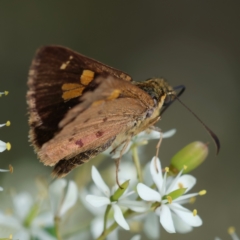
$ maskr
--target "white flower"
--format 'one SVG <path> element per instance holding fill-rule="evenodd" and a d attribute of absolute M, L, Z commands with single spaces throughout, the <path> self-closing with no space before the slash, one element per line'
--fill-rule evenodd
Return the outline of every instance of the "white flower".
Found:
<path fill-rule="evenodd" d="M 36 238 L 40 240 L 55 240 L 55 238 L 53 237 L 44 230 L 44 228 L 48 228 L 53 226 L 53 215 L 49 212 L 45 212 L 38 214 L 39 204 L 33 202 L 32 197 L 27 193 L 21 193 L 13 197 L 13 204 L 14 208 L 12 214 L 5 214 L 2 212 L 0 212 L 0 238 L 8 236 L 13 233 L 15 239 L 21 239 L 28 240 L 32 239 L 32 237 Z"/>
<path fill-rule="evenodd" d="M 0 92 L 0 97 L 3 95 L 8 95 L 9 92 L 7 91 L 3 91 L 5 92 Z"/>
<path fill-rule="evenodd" d="M 72 181 L 69 181 L 68 188 L 67 185 L 67 181 L 64 179 L 57 179 L 59 180 L 55 180 L 50 186 L 49 189 L 49 193 L 51 205 L 52 212 L 55 217 L 61 217 L 76 203 L 78 196 L 78 191 L 76 183 Z M 65 194 L 66 186 L 67 190 Z"/>
<path fill-rule="evenodd" d="M 140 235 L 136 235 L 134 236 L 129 240 L 140 240 L 141 238 L 141 236 Z"/>
<path fill-rule="evenodd" d="M 11 148 L 11 144 L 8 142 L 6 143 L 0 140 L 0 152 L 2 152 L 6 150 L 10 150 Z M 10 126 L 10 121 L 8 121 L 4 124 L 0 124 L 0 127 L 6 126 Z"/>
<path fill-rule="evenodd" d="M 128 152 L 132 145 L 146 145 L 149 140 L 158 139 L 159 141 L 160 137 L 164 138 L 168 138 L 172 136 L 176 133 L 176 129 L 172 129 L 164 133 L 161 133 L 157 131 L 153 130 L 147 130 L 140 133 L 133 137 L 131 140 L 123 153 L 124 154 Z M 104 152 L 110 154 L 113 150 L 113 153 L 111 154 L 112 158 L 119 158 L 122 150 L 125 145 L 123 144 L 121 145 L 115 149 L 115 146 L 112 146 L 107 150 Z"/>
<path fill-rule="evenodd" d="M 174 178 L 170 180 L 172 181 L 167 181 L 167 170 L 163 177 L 161 165 L 159 159 L 154 157 L 151 162 L 150 167 L 150 171 L 154 182 L 158 190 L 158 191 L 151 188 L 140 182 L 137 186 L 137 190 L 140 197 L 144 200 L 149 202 L 154 202 L 155 213 L 160 217 L 160 222 L 167 232 L 172 233 L 179 232 L 186 232 L 192 229 L 192 227 L 197 227 L 202 225 L 202 220 L 197 214 L 195 209 L 193 212 L 181 206 L 182 203 L 191 198 L 197 195 L 202 195 L 206 192 L 204 191 L 198 193 L 188 194 L 184 194 L 187 192 L 196 184 L 196 180 L 193 176 L 189 175 L 185 175 L 181 176 L 182 171 Z"/>
<path fill-rule="evenodd" d="M 134 193 L 135 192 L 129 192 L 128 194 L 126 190 L 123 195 L 116 201 L 112 201 L 112 199 L 111 198 L 116 191 L 116 186 L 114 189 L 111 194 L 110 190 L 102 178 L 97 169 L 93 166 L 92 169 L 92 178 L 95 184 L 103 194 L 105 196 L 87 195 L 86 197 L 86 201 L 90 203 L 92 206 L 97 207 L 101 207 L 109 205 L 111 205 L 112 208 L 115 221 L 123 228 L 126 230 L 130 229 L 128 224 L 124 217 L 121 209 L 120 206 L 137 212 L 143 212 L 145 211 L 147 207 L 145 203 L 139 201 L 135 201 L 126 199 L 126 197 Z"/>
<path fill-rule="evenodd" d="M 235 228 L 234 227 L 230 227 L 228 230 L 229 235 L 231 236 L 232 240 L 240 240 L 240 239 L 237 235 L 235 231 Z M 215 240 L 222 240 L 220 238 L 216 237 Z"/>
<path fill-rule="evenodd" d="M 0 172 L 8 172 L 12 173 L 13 172 L 13 168 L 10 164 L 9 167 L 9 169 L 0 169 Z M 3 191 L 3 189 L 4 188 L 0 187 L 0 191 Z"/>

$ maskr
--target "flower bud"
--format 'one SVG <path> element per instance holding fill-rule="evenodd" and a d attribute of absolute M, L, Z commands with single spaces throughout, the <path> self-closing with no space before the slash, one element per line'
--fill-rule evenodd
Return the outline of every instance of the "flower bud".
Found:
<path fill-rule="evenodd" d="M 183 173 L 187 173 L 198 167 L 206 158 L 208 154 L 208 147 L 206 144 L 199 141 L 196 141 L 189 144 L 182 149 L 173 156 L 170 163 L 170 173 L 174 174 L 175 175 L 176 174 L 184 168 L 184 169 Z M 188 166 L 185 169 L 184 166 Z"/>
<path fill-rule="evenodd" d="M 129 181 L 131 180 L 128 180 L 126 181 L 122 184 L 120 186 L 116 191 L 111 197 L 111 201 L 113 202 L 118 200 L 123 194 L 125 192 L 129 185 Z"/>

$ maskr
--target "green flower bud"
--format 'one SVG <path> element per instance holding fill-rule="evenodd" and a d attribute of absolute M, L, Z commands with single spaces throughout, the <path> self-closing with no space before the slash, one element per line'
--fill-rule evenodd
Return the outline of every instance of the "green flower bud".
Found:
<path fill-rule="evenodd" d="M 208 154 L 208 147 L 206 144 L 199 141 L 196 141 L 189 144 L 182 149 L 173 156 L 171 160 L 169 168 L 170 168 L 170 174 L 176 174 L 184 168 L 184 169 L 183 173 L 187 173 L 198 167 L 206 158 Z"/>
<path fill-rule="evenodd" d="M 122 184 L 120 186 L 111 197 L 112 198 L 110 198 L 112 202 L 114 202 L 118 200 L 123 194 L 126 190 L 129 185 L 129 181 L 131 180 L 128 180 L 126 181 Z"/>

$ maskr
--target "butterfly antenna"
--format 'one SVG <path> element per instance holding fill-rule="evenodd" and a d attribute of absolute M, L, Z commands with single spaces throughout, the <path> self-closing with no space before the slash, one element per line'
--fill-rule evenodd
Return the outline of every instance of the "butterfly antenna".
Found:
<path fill-rule="evenodd" d="M 204 127 L 210 135 L 212 138 L 216 146 L 217 150 L 216 154 L 218 154 L 220 149 L 220 143 L 219 139 L 215 133 L 199 118 L 191 109 L 180 100 L 178 96 L 176 96 L 176 100 L 177 100 L 190 112 L 194 115 L 197 120 L 198 118 L 198 120 Z"/>

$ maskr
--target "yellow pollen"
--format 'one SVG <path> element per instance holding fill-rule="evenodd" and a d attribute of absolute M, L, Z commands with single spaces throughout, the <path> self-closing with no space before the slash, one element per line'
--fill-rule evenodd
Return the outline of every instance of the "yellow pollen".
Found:
<path fill-rule="evenodd" d="M 8 91 L 4 91 L 4 94 L 7 95 L 10 93 Z"/>
<path fill-rule="evenodd" d="M 187 168 L 186 164 L 185 166 L 184 164 L 183 169 L 186 170 Z"/>
<path fill-rule="evenodd" d="M 11 165 L 9 165 L 9 172 L 12 173 L 13 173 L 13 166 Z"/>
<path fill-rule="evenodd" d="M 166 173 L 170 172 L 169 171 L 169 167 L 166 167 L 165 170 Z"/>
<path fill-rule="evenodd" d="M 196 200 L 196 197 L 193 197 L 189 199 L 189 203 L 193 204 Z"/>
<path fill-rule="evenodd" d="M 6 149 L 9 150 L 11 149 L 11 145 L 8 141 L 8 143 L 6 143 Z"/>
<path fill-rule="evenodd" d="M 235 228 L 233 227 L 229 227 L 228 230 L 228 234 L 231 235 L 234 233 L 235 233 Z"/>
<path fill-rule="evenodd" d="M 195 208 L 193 211 L 193 216 L 196 216 L 197 214 L 197 210 Z"/>
<path fill-rule="evenodd" d="M 167 199 L 170 205 L 172 202 L 172 197 L 171 196 L 167 196 Z"/>
<path fill-rule="evenodd" d="M 179 182 L 178 185 L 178 186 L 180 189 L 184 188 L 184 185 L 183 184 Z"/>
<path fill-rule="evenodd" d="M 13 236 L 14 235 L 10 234 L 9 239 L 11 240 Z"/>
<path fill-rule="evenodd" d="M 9 122 L 11 121 L 7 121 L 6 124 L 6 126 L 10 126 L 11 123 Z"/>
<path fill-rule="evenodd" d="M 202 196 L 206 194 L 208 192 L 205 190 L 201 190 L 199 193 L 200 196 Z"/>

